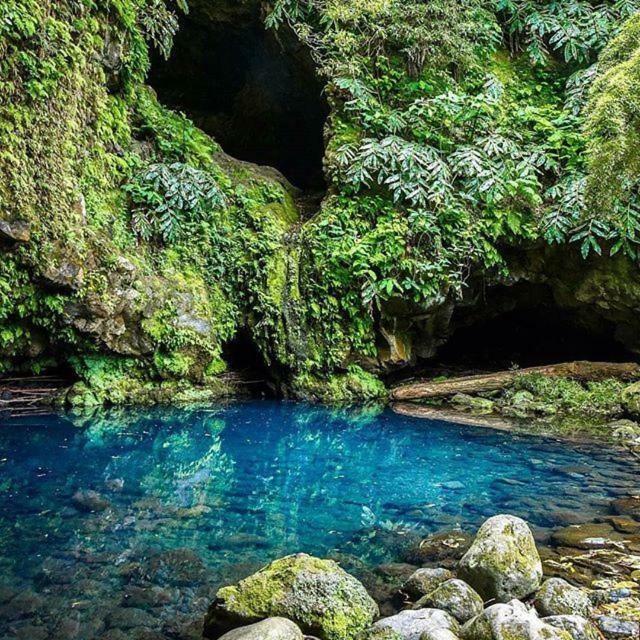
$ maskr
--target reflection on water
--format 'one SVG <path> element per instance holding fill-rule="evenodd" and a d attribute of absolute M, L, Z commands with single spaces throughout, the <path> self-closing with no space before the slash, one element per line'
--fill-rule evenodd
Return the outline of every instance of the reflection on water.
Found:
<path fill-rule="evenodd" d="M 486 517 L 504 511 L 520 515 L 541 528 L 554 525 L 554 519 L 571 511 L 587 519 L 605 511 L 608 500 L 628 491 L 636 469 L 617 452 L 556 444 L 533 438 L 404 417 L 388 412 L 335 410 L 274 402 L 254 402 L 200 410 L 163 409 L 102 411 L 91 416 L 58 416 L 18 419 L 0 424 L 0 637 L 59 638 L 144 638 L 197 637 L 197 623 L 219 584 L 246 575 L 267 560 L 298 550 L 322 555 L 344 553 L 370 565 L 394 559 L 399 550 L 426 532 L 454 528 L 473 529 Z"/>

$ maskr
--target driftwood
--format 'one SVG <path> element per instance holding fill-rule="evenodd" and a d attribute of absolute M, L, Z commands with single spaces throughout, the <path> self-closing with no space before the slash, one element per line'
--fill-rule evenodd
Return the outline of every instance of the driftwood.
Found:
<path fill-rule="evenodd" d="M 494 373 L 459 377 L 441 381 L 423 381 L 399 386 L 391 391 L 391 399 L 407 401 L 438 398 L 450 396 L 460 393 L 466 393 L 470 394 L 500 390 L 506 388 L 519 376 L 530 374 L 537 374 L 549 377 L 565 377 L 582 381 L 599 381 L 611 378 L 623 380 L 632 380 L 640 378 L 640 365 L 636 363 L 620 363 L 576 361 L 566 363 L 502 371 Z"/>

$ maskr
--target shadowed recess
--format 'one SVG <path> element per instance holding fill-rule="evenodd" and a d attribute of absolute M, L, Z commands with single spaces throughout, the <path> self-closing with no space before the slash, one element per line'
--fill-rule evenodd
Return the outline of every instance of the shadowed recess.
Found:
<path fill-rule="evenodd" d="M 204 17 L 189 16 L 183 19 L 171 56 L 167 62 L 157 57 L 152 67 L 150 81 L 164 104 L 184 112 L 200 127 L 215 138 L 227 153 L 239 159 L 277 168 L 297 187 L 307 190 L 318 190 L 324 187 L 322 160 L 324 151 L 323 130 L 328 111 L 323 89 L 308 51 L 288 32 L 282 30 L 277 34 L 266 29 L 260 20 L 240 21 L 236 24 L 214 22 Z"/>

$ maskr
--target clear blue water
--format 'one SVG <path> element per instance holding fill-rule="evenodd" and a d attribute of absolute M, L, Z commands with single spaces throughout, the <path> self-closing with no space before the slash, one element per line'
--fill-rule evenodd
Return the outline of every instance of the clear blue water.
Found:
<path fill-rule="evenodd" d="M 103 411 L 90 417 L 59 415 L 5 420 L 0 426 L 0 637 L 59 638 L 188 638 L 184 630 L 202 615 L 219 584 L 243 577 L 268 560 L 297 550 L 321 555 L 338 554 L 369 566 L 398 559 L 404 548 L 430 532 L 455 528 L 472 531 L 487 517 L 499 512 L 514 513 L 540 528 L 555 526 L 570 512 L 586 520 L 605 513 L 610 500 L 629 491 L 637 476 L 637 466 L 617 451 L 595 446 L 561 444 L 536 438 L 373 411 L 337 410 L 274 402 L 257 401 L 201 410 L 156 409 Z M 78 490 L 99 492 L 103 510 L 93 512 L 82 511 L 73 497 Z"/>

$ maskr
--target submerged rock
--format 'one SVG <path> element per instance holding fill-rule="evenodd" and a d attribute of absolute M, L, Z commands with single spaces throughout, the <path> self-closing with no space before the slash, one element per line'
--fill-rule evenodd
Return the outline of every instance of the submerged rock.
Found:
<path fill-rule="evenodd" d="M 531 532 L 528 526 L 522 519 L 508 515 L 498 515 L 489 519 L 481 526 L 475 539 L 470 548 L 460 561 L 458 569 L 459 576 L 471 585 L 485 600 L 494 599 L 503 602 L 526 596 L 539 588 L 542 575 L 542 564 Z"/>
<path fill-rule="evenodd" d="M 111 506 L 110 502 L 100 494 L 93 490 L 79 490 L 73 495 L 72 500 L 75 507 L 81 511 L 90 512 L 97 512 L 104 511 Z"/>
<path fill-rule="evenodd" d="M 612 526 L 606 523 L 585 523 L 587 524 L 573 525 L 554 531 L 551 537 L 552 544 L 562 547 L 568 547 L 587 550 L 602 549 L 619 546 L 619 542 L 625 538 L 614 530 Z"/>
<path fill-rule="evenodd" d="M 413 564 L 425 564 L 432 563 L 445 564 L 451 566 L 464 555 L 471 545 L 472 537 L 465 533 L 460 531 L 445 531 L 424 538 L 419 543 L 405 551 L 403 556 L 406 561 Z"/>
<path fill-rule="evenodd" d="M 499 603 L 489 607 L 462 627 L 460 634 L 461 640 L 573 640 L 567 631 L 550 625 L 539 619 L 534 610 L 530 609 L 517 599 L 507 603 Z"/>
<path fill-rule="evenodd" d="M 281 617 L 272 617 L 253 624 L 241 627 L 228 632 L 221 637 L 221 640 L 303 640 L 304 636 L 298 626 L 289 620 Z"/>
<path fill-rule="evenodd" d="M 276 616 L 286 617 L 298 624 L 305 633 L 318 636 L 324 640 L 348 640 L 368 627 L 378 614 L 378 607 L 359 581 L 339 567 L 334 561 L 320 559 L 304 554 L 296 554 L 279 559 L 235 585 L 222 588 L 218 592 L 205 621 L 205 637 L 218 638 L 222 633 L 240 625 L 255 622 L 261 619 Z"/>
<path fill-rule="evenodd" d="M 593 623 L 578 615 L 558 615 L 543 618 L 543 622 L 560 629 L 567 631 L 571 636 L 573 640 L 601 640 L 600 633 Z"/>
<path fill-rule="evenodd" d="M 402 589 L 409 597 L 417 600 L 438 588 L 441 584 L 454 577 L 453 573 L 447 569 L 441 568 L 420 568 L 414 572 L 403 586 Z"/>
<path fill-rule="evenodd" d="M 423 609 L 405 610 L 393 616 L 379 620 L 373 626 L 373 630 L 379 630 L 388 629 L 395 632 L 404 640 L 419 640 L 424 633 L 439 630 L 447 630 L 455 634 L 459 629 L 459 624 L 451 615 L 441 610 L 430 608 Z"/>
<path fill-rule="evenodd" d="M 640 495 L 634 495 L 614 500 L 611 504 L 611 509 L 615 514 L 629 516 L 637 520 L 640 520 Z"/>
<path fill-rule="evenodd" d="M 463 581 L 458 579 L 452 579 L 443 583 L 433 591 L 422 598 L 416 603 L 415 608 L 420 608 L 429 607 L 443 610 L 451 614 L 458 622 L 463 623 L 481 613 L 483 609 L 483 601 L 476 591 Z"/>
<path fill-rule="evenodd" d="M 542 616 L 576 615 L 583 616 L 588 616 L 592 607 L 588 594 L 582 589 L 573 586 L 566 581 L 560 578 L 550 578 L 545 581 L 540 589 L 536 594 L 535 603 L 536 608 Z"/>

